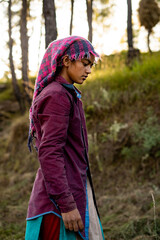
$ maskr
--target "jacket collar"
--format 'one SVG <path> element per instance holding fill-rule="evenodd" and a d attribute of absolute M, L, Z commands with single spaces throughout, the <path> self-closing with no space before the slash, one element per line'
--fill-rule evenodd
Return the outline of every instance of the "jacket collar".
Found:
<path fill-rule="evenodd" d="M 69 85 L 68 88 L 69 88 L 71 87 L 69 86 L 73 84 L 69 84 L 61 75 L 57 75 L 59 76 L 56 76 L 55 81 L 59 82 L 61 84 L 65 84 L 66 88 L 67 86 L 68 85 Z M 81 91 L 74 86 L 75 90 L 80 94 L 81 94 Z"/>

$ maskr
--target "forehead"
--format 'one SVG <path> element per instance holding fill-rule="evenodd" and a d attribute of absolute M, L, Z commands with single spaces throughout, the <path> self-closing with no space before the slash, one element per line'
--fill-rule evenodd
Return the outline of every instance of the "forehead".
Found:
<path fill-rule="evenodd" d="M 90 53 L 90 57 L 88 58 L 84 58 L 81 60 L 87 60 L 92 63 L 94 63 L 95 59 L 95 56 L 91 54 Z"/>

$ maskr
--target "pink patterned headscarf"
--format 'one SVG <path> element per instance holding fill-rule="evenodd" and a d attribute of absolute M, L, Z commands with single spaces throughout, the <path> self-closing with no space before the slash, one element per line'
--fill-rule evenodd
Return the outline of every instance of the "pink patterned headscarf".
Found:
<path fill-rule="evenodd" d="M 46 51 L 42 60 L 38 74 L 35 84 L 33 99 L 34 100 L 41 92 L 45 87 L 53 81 L 56 74 L 57 67 L 59 67 L 63 65 L 63 56 L 68 55 L 71 60 L 75 60 L 85 58 L 89 58 L 90 54 L 94 55 L 95 57 L 99 57 L 99 54 L 96 53 L 91 43 L 87 40 L 81 37 L 77 36 L 71 36 L 69 37 L 51 42 Z M 30 112 L 30 126 L 29 135 L 28 146 L 31 151 L 31 149 L 30 144 L 32 140 L 33 135 L 34 137 L 35 129 L 32 114 L 32 107 L 31 105 Z"/>

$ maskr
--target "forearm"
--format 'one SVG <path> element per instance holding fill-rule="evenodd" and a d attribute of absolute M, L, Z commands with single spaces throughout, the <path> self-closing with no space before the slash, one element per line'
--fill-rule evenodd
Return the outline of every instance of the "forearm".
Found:
<path fill-rule="evenodd" d="M 49 143 L 53 146 L 49 147 L 48 148 L 47 141 L 45 144 L 41 144 L 38 151 L 39 159 L 42 171 L 44 178 L 46 189 L 47 192 L 50 198 L 54 200 L 57 204 L 62 212 L 68 212 L 76 208 L 77 207 L 70 189 L 69 186 L 66 174 L 64 159 L 62 147 L 60 150 L 60 147 L 55 147 L 53 144 Z"/>
<path fill-rule="evenodd" d="M 45 182 L 46 190 L 50 198 L 54 199 L 54 200 L 59 207 L 62 212 L 67 212 L 72 210 L 77 207 L 70 189 L 69 186 L 65 166 L 64 152 L 63 150 L 66 143 L 67 137 L 67 133 L 69 122 L 70 102 L 66 102 L 66 97 L 64 103 L 59 104 L 59 98 L 63 96 L 55 95 L 45 104 L 45 107 L 42 112 L 38 114 L 38 120 L 40 124 L 41 128 L 41 137 L 39 146 L 38 151 L 38 156 L 40 163 Z"/>

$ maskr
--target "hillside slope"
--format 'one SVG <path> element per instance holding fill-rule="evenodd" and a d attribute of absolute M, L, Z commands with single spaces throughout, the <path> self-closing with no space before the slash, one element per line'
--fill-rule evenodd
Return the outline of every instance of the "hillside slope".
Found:
<path fill-rule="evenodd" d="M 104 57 L 100 70 L 98 65 L 91 78 L 80 88 L 82 92 L 82 99 L 86 115 L 89 143 L 89 154 L 91 167 L 98 203 L 105 235 L 106 239 L 117 240 L 160 239 L 160 181 L 159 177 L 160 155 L 160 110 L 159 106 L 160 100 L 159 94 L 160 90 L 160 53 L 155 53 L 152 55 L 142 55 L 141 62 L 136 62 L 131 68 L 127 68 L 124 63 L 124 53 L 119 56 Z M 7 240 L 19 239 L 24 239 L 26 210 L 30 193 L 38 165 L 37 157 L 34 150 L 30 155 L 27 148 L 28 122 L 28 113 L 21 117 L 13 96 L 9 105 L 8 98 L 4 98 L 5 91 L 11 91 L 6 89 L 0 93 L 0 120 L 1 124 L 0 131 L 0 188 L 1 192 L 0 207 L 0 239 Z M 11 102 L 13 103 L 11 111 Z"/>

